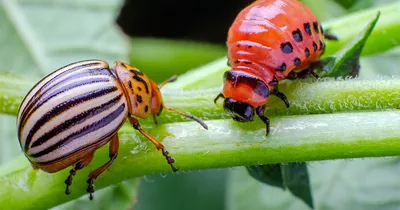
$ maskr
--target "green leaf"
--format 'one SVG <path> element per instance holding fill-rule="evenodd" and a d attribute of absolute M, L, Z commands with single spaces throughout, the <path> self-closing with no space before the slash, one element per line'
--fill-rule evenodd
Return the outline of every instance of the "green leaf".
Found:
<path fill-rule="evenodd" d="M 323 23 L 324 29 L 329 30 L 339 38 L 339 41 L 331 41 L 327 42 L 325 56 L 329 56 L 341 49 L 362 31 L 372 18 L 376 17 L 377 12 L 380 10 L 381 14 L 378 22 L 363 50 L 362 55 L 369 55 L 385 51 L 400 45 L 400 36 L 397 35 L 400 33 L 400 20 L 398 17 L 398 12 L 400 8 L 400 1 L 398 0 L 390 4 L 387 4 L 377 7 L 352 13 Z"/>
<path fill-rule="evenodd" d="M 324 72 L 320 73 L 317 73 L 321 76 L 327 75 L 325 76 L 338 77 L 352 76 L 354 77 L 358 75 L 360 67 L 359 61 L 360 59 L 360 55 L 364 46 L 375 26 L 380 16 L 380 12 L 378 12 L 376 16 L 366 27 L 360 34 L 359 36 L 354 38 L 349 44 L 331 57 L 327 57 L 319 62 L 323 65 Z"/>
<path fill-rule="evenodd" d="M 189 69 L 198 67 L 204 64 L 212 61 L 226 54 L 226 47 L 223 45 L 217 45 L 205 43 L 199 43 L 191 41 L 184 41 L 163 39 L 133 38 L 131 44 L 130 60 L 131 64 L 144 71 L 148 77 L 155 81 L 160 82 L 171 77 L 171 75 L 179 74 L 185 72 Z"/>
<path fill-rule="evenodd" d="M 400 204 L 400 185 L 398 179 L 398 175 L 400 172 L 400 157 L 356 159 L 345 160 L 314 162 L 308 163 L 311 184 L 315 202 L 315 209 L 355 209 L 372 210 L 379 209 L 386 210 L 397 209 Z M 249 176 L 245 169 L 239 168 L 231 171 L 228 179 L 227 200 L 228 210 L 250 209 L 254 210 L 275 209 L 300 210 L 305 210 L 309 209 L 304 202 L 294 198 L 289 192 L 270 186 L 260 183 Z"/>
<path fill-rule="evenodd" d="M 308 6 L 314 13 L 318 18 L 321 21 L 325 21 L 331 19 L 333 19 L 344 15 L 348 12 L 342 6 L 333 0 L 317 0 L 319 1 L 311 0 L 302 0 L 302 2 Z"/>
<path fill-rule="evenodd" d="M 268 165 L 264 165 L 246 166 L 246 168 L 248 172 L 251 176 L 259 181 L 269 185 L 285 189 L 284 183 L 283 181 L 281 168 L 281 164 L 270 164 Z"/>
<path fill-rule="evenodd" d="M 292 194 L 304 201 L 306 204 L 312 208 L 314 208 L 314 206 L 311 192 L 310 185 L 309 177 L 306 163 L 303 162 L 301 163 L 281 164 L 282 169 L 282 173 L 285 186 L 292 192 Z"/>

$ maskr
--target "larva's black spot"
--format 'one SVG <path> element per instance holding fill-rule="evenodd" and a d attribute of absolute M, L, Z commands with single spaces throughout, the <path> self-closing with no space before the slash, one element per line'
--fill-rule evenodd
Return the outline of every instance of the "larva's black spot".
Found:
<path fill-rule="evenodd" d="M 138 91 L 141 91 L 143 89 L 141 87 L 137 87 Z"/>
<path fill-rule="evenodd" d="M 237 43 L 237 47 L 240 47 L 242 45 L 238 44 Z"/>
<path fill-rule="evenodd" d="M 300 66 L 301 65 L 301 61 L 300 58 L 296 57 L 293 62 L 295 66 Z"/>
<path fill-rule="evenodd" d="M 284 42 L 286 43 L 282 43 L 280 49 L 281 47 L 282 52 L 286 54 L 289 54 L 293 52 L 293 47 L 291 43 L 289 42 Z"/>
<path fill-rule="evenodd" d="M 235 60 L 234 63 L 237 64 L 241 62 L 239 60 Z"/>
<path fill-rule="evenodd" d="M 252 64 L 252 62 L 247 60 L 244 60 L 243 63 L 248 64 Z"/>
<path fill-rule="evenodd" d="M 282 71 L 281 72 L 286 70 L 286 64 L 284 61 L 281 65 L 276 67 L 277 72 L 278 71 Z"/>
<path fill-rule="evenodd" d="M 147 104 L 145 107 L 145 111 L 144 109 L 145 113 L 147 113 L 149 108 Z"/>
<path fill-rule="evenodd" d="M 136 95 L 136 101 L 140 103 L 144 102 L 142 101 L 142 97 L 140 95 Z"/>
<path fill-rule="evenodd" d="M 252 45 L 247 45 L 248 48 L 252 48 Z"/>
<path fill-rule="evenodd" d="M 306 23 L 304 23 L 304 29 L 307 34 L 310 35 L 312 34 L 311 29 L 310 23 L 308 22 Z"/>
<path fill-rule="evenodd" d="M 319 50 L 323 50 L 324 49 L 324 45 L 321 40 L 319 41 L 320 47 L 319 45 Z"/>
<path fill-rule="evenodd" d="M 305 55 L 307 59 L 310 55 L 310 51 L 307 47 L 305 50 Z"/>
<path fill-rule="evenodd" d="M 319 25 L 317 21 L 313 22 L 313 27 L 315 32 L 318 33 L 319 33 Z"/>
<path fill-rule="evenodd" d="M 318 46 L 316 42 L 313 41 L 313 47 L 315 53 L 318 49 Z"/>
<path fill-rule="evenodd" d="M 303 37 L 300 29 L 296 29 L 296 30 L 292 32 L 293 38 L 296 42 L 301 42 L 303 41 Z"/>
<path fill-rule="evenodd" d="M 324 31 L 322 25 L 320 25 L 320 29 L 322 34 L 324 34 Z"/>

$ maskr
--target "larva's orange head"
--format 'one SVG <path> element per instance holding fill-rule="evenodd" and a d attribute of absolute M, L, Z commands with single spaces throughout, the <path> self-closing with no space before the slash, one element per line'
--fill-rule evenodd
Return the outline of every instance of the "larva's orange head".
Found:
<path fill-rule="evenodd" d="M 242 71 L 231 71 L 233 70 L 225 72 L 224 77 L 224 81 L 223 96 L 225 97 L 224 104 L 224 108 L 225 112 L 231 116 L 235 120 L 241 122 L 252 121 L 254 116 L 255 108 L 262 106 L 267 103 L 270 93 L 267 85 L 261 80 L 254 76 Z"/>

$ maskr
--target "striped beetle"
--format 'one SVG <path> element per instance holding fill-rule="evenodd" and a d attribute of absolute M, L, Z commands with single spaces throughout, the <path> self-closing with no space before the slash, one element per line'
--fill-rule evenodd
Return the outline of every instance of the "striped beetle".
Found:
<path fill-rule="evenodd" d="M 157 118 L 163 109 L 177 113 L 195 120 L 207 130 L 207 125 L 197 118 L 165 106 L 159 90 L 166 84 L 176 80 L 175 75 L 158 86 L 141 71 L 120 61 L 114 62 L 114 70 L 110 69 L 108 63 L 100 60 L 86 60 L 67 65 L 47 75 L 32 88 L 25 97 L 19 108 L 17 122 L 18 136 L 21 148 L 34 169 L 40 169 L 49 173 L 57 172 L 73 165 L 65 182 L 66 186 L 65 194 L 70 194 L 69 188 L 76 171 L 90 164 L 97 149 L 110 142 L 109 151 L 109 161 L 89 174 L 87 191 L 91 200 L 93 199 L 94 187 L 94 182 L 99 175 L 109 167 L 117 156 L 119 144 L 118 131 L 127 118 L 133 127 L 152 142 L 162 153 L 174 172 L 178 170 L 173 166 L 174 160 L 165 149 L 163 144 L 142 129 L 138 120 L 133 117 L 146 118 L 153 114 L 154 121 L 157 125 Z"/>

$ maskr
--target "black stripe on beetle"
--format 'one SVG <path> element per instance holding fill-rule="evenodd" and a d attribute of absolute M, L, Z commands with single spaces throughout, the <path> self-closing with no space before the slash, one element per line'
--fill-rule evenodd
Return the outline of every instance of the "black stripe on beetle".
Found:
<path fill-rule="evenodd" d="M 293 52 L 293 47 L 291 43 L 289 42 L 284 42 L 286 43 L 282 43 L 280 47 L 282 52 L 286 54 L 289 54 Z"/>
<path fill-rule="evenodd" d="M 307 22 L 302 25 L 304 25 L 304 29 L 305 31 L 308 35 L 312 35 L 311 26 L 309 22 Z"/>
<path fill-rule="evenodd" d="M 139 82 L 143 84 L 146 90 L 146 93 L 149 93 L 149 89 L 147 84 L 145 80 L 142 78 L 137 75 L 139 75 L 143 76 L 144 75 L 143 72 L 133 69 L 132 69 L 129 71 L 135 75 L 132 78 Z"/>
<path fill-rule="evenodd" d="M 297 42 L 301 42 L 303 41 L 303 37 L 300 29 L 296 29 L 296 30 L 292 32 L 293 39 Z"/>
<path fill-rule="evenodd" d="M 113 112 L 99 120 L 99 121 L 93 123 L 73 133 L 61 140 L 60 140 L 55 144 L 37 153 L 28 155 L 34 158 L 38 158 L 39 157 L 47 154 L 57 149 L 69 144 L 70 142 L 83 136 L 96 131 L 108 125 L 115 119 L 122 114 L 125 108 L 125 104 L 121 104 L 118 108 L 116 108 Z M 105 137 L 101 137 L 102 140 Z"/>
<path fill-rule="evenodd" d="M 61 124 L 58 125 L 38 138 L 32 145 L 31 147 L 33 148 L 41 145 L 47 141 L 51 138 L 66 130 L 91 118 L 99 114 L 104 111 L 109 109 L 120 101 L 122 94 L 104 103 L 99 106 L 93 108 L 82 112 L 79 114 L 65 121 Z"/>
<path fill-rule="evenodd" d="M 74 73 L 74 71 L 78 71 L 79 70 L 83 67 L 89 67 L 99 63 L 90 63 L 90 65 L 83 65 L 72 68 L 69 70 L 64 71 L 66 72 L 61 73 L 45 83 L 42 87 L 37 90 L 37 93 L 41 93 L 40 95 L 32 97 L 31 102 L 32 103 L 27 104 L 24 109 L 22 113 L 20 126 L 25 125 L 26 123 L 26 119 L 28 119 L 31 113 L 32 114 L 33 113 L 32 108 L 36 106 L 38 102 L 42 101 L 42 97 L 46 96 L 46 92 L 47 93 L 55 88 L 60 84 L 65 81 L 84 77 L 85 76 L 100 75 L 105 75 L 109 76 L 111 75 L 107 69 L 103 68 L 95 68 L 87 69 L 86 71 L 82 72 Z M 60 78 L 64 75 L 69 74 L 70 72 L 70 75 L 69 75 L 60 81 L 56 83 L 54 82 L 59 78 Z M 39 81 L 37 84 L 33 89 L 38 85 L 41 83 Z M 22 127 L 20 127 L 18 131 L 20 131 Z M 47 87 L 47 89 L 43 88 Z M 60 70 L 63 69 L 62 67 Z"/>
<path fill-rule="evenodd" d="M 30 143 L 32 140 L 33 135 L 38 131 L 40 127 L 51 119 L 74 106 L 90 100 L 94 98 L 100 97 L 109 93 L 113 92 L 117 90 L 117 88 L 113 86 L 114 87 L 110 87 L 99 89 L 82 94 L 73 98 L 66 100 L 68 101 L 61 102 L 56 106 L 48 112 L 42 115 L 42 116 L 32 127 L 29 131 L 29 132 L 26 138 L 24 149 L 25 152 L 27 152 L 29 148 Z"/>

